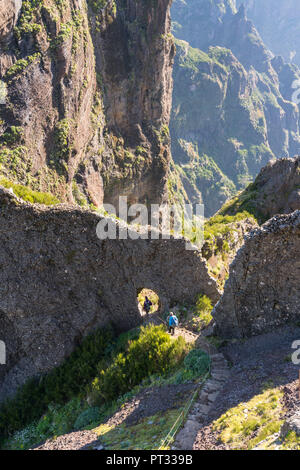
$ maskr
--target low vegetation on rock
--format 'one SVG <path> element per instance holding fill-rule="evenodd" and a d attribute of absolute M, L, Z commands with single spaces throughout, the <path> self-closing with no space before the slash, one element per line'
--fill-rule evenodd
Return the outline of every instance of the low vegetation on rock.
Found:
<path fill-rule="evenodd" d="M 142 448 L 148 438 L 147 448 L 158 446 L 175 416 L 179 414 L 184 402 L 180 399 L 174 409 L 156 415 L 133 426 L 108 426 L 104 423 L 119 409 L 138 394 L 152 387 L 174 386 L 191 383 L 207 373 L 209 366 L 209 357 L 203 351 L 190 349 L 183 338 L 173 339 L 165 331 L 163 327 L 150 325 L 123 334 L 116 338 L 110 330 L 97 332 L 87 337 L 65 363 L 40 379 L 32 380 L 22 387 L 14 398 L 8 401 L 0 407 L 2 447 L 12 449 L 26 449 L 48 439 L 81 429 L 94 429 L 96 434 L 102 437 L 106 448 Z M 34 399 L 35 406 L 31 407 Z M 125 444 L 129 439 L 130 445 Z"/>
<path fill-rule="evenodd" d="M 216 421 L 213 424 L 213 430 L 219 432 L 221 441 L 236 450 L 248 448 L 250 451 L 259 443 L 271 435 L 279 431 L 282 424 L 281 416 L 282 412 L 282 406 L 281 399 L 283 395 L 281 391 L 277 389 L 269 388 L 258 396 L 256 396 L 246 403 L 242 403 L 235 407 L 229 410 Z"/>

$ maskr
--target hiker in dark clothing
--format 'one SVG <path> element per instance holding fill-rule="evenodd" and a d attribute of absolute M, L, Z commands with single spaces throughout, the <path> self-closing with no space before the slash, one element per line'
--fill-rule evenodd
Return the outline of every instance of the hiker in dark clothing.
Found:
<path fill-rule="evenodd" d="M 152 303 L 148 297 L 146 295 L 143 308 L 147 315 L 149 314 L 152 304 Z"/>
<path fill-rule="evenodd" d="M 169 333 L 173 335 L 174 335 L 176 326 L 178 326 L 178 319 L 174 313 L 172 312 L 171 311 L 169 318 L 168 316 Z"/>

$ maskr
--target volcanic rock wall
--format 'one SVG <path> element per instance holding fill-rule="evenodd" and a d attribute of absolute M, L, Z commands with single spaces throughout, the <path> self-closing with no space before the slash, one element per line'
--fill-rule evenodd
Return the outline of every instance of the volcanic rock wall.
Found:
<path fill-rule="evenodd" d="M 248 337 L 271 331 L 279 326 L 292 322 L 300 322 L 300 291 L 299 287 L 300 271 L 300 211 L 298 210 L 291 214 L 275 216 L 260 228 L 254 230 L 247 235 L 244 246 L 239 250 L 235 259 L 230 268 L 230 276 L 225 285 L 224 294 L 212 313 L 217 324 L 219 334 L 225 338 Z"/>
<path fill-rule="evenodd" d="M 120 332 L 141 324 L 141 318 L 137 301 L 137 294 L 144 287 L 152 289 L 159 295 L 162 310 L 177 302 L 193 301 L 198 293 L 205 293 L 215 302 L 220 298 L 215 281 L 208 275 L 206 263 L 198 251 L 188 251 L 184 239 L 158 240 L 100 240 L 96 234 L 96 227 L 102 218 L 94 213 L 62 205 L 50 209 L 43 206 L 35 206 L 21 202 L 8 191 L 0 189 L 0 338 L 7 345 L 7 365 L 0 365 L 0 400 L 12 393 L 29 377 L 49 370 L 63 360 L 83 337 L 96 327 L 102 327 L 110 323 Z"/>

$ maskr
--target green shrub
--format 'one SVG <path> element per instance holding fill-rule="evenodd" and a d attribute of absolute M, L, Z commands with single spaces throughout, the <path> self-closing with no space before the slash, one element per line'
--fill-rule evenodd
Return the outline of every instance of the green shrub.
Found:
<path fill-rule="evenodd" d="M 15 432 L 14 435 L 3 444 L 3 449 L 8 450 L 24 450 L 32 448 L 38 444 L 45 441 L 50 438 L 64 434 L 74 430 L 75 423 L 79 416 L 83 413 L 84 405 L 80 399 L 76 398 L 71 400 L 64 406 L 50 404 L 46 413 L 41 417 L 39 421 L 32 423 L 20 431 Z"/>
<path fill-rule="evenodd" d="M 75 422 L 74 427 L 75 430 L 79 430 L 84 428 L 92 424 L 97 424 L 100 422 L 101 418 L 101 412 L 99 407 L 90 407 L 82 412 L 78 417 Z"/>
<path fill-rule="evenodd" d="M 165 374 L 182 359 L 185 351 L 185 342 L 183 338 L 179 338 L 174 342 L 162 327 L 160 326 L 149 326 L 145 328 L 141 327 L 141 333 L 138 339 L 132 341 L 129 345 L 127 353 L 119 353 L 115 358 L 112 364 L 105 370 L 101 370 L 91 386 L 91 395 L 96 403 L 112 400 L 129 391 L 137 385 L 141 383 L 143 379 L 155 374 Z"/>
<path fill-rule="evenodd" d="M 41 25 L 35 22 L 37 13 L 39 9 L 44 0 L 22 0 L 22 6 L 18 22 L 16 27 L 14 31 L 17 39 L 20 40 L 26 35 L 30 35 L 31 34 L 35 35 L 41 31 Z"/>
<path fill-rule="evenodd" d="M 73 23 L 71 20 L 70 22 L 61 24 L 61 28 L 57 36 L 53 39 L 51 43 L 51 47 L 54 49 L 62 45 L 66 40 L 72 36 L 73 32 Z"/>
<path fill-rule="evenodd" d="M 40 53 L 36 53 L 30 56 L 29 56 L 25 59 L 21 59 L 11 66 L 6 73 L 5 78 L 5 80 L 9 82 L 15 77 L 19 75 L 30 65 L 36 61 L 40 60 L 41 55 Z"/>
<path fill-rule="evenodd" d="M 95 376 L 95 372 L 100 361 L 104 359 L 106 346 L 113 339 L 113 333 L 109 329 L 104 331 L 100 330 L 83 339 L 82 343 L 70 356 L 64 363 L 43 377 L 30 380 L 18 391 L 15 397 L 6 401 L 0 408 L 0 437 L 1 439 L 23 428 L 34 421 L 38 420 L 48 408 L 49 404 L 53 403 L 63 405 L 76 396 L 85 396 L 85 389 Z"/>
<path fill-rule="evenodd" d="M 23 130 L 21 127 L 11 126 L 1 137 L 1 141 L 6 145 L 11 145 L 18 144 L 22 140 L 23 134 Z"/>
<path fill-rule="evenodd" d="M 80 399 L 76 398 L 70 400 L 65 406 L 53 405 L 49 405 L 47 413 L 43 416 L 42 416 L 37 425 L 36 430 L 37 434 L 44 440 L 52 436 L 57 436 L 65 434 L 73 430 L 76 419 L 82 412 L 82 404 Z"/>
<path fill-rule="evenodd" d="M 43 204 L 48 205 L 53 205 L 61 203 L 56 197 L 49 193 L 45 193 L 36 191 L 34 191 L 28 187 L 18 184 L 14 183 L 10 181 L 4 177 L 0 177 L 0 185 L 8 189 L 12 189 L 15 195 L 20 198 L 27 202 Z"/>
<path fill-rule="evenodd" d="M 213 318 L 211 314 L 213 308 L 210 298 L 205 295 L 199 294 L 201 295 L 198 295 L 195 307 L 195 315 L 194 320 L 195 326 L 198 325 L 198 331 L 200 331 L 209 325 Z"/>
<path fill-rule="evenodd" d="M 210 364 L 210 359 L 208 355 L 208 354 L 201 350 L 197 349 L 192 349 L 189 353 L 184 360 L 184 364 L 186 368 L 192 372 L 195 376 L 199 376 L 203 375 L 207 372 L 208 372 Z"/>
<path fill-rule="evenodd" d="M 209 313 L 212 311 L 213 307 L 211 301 L 208 296 L 200 294 L 197 299 L 196 303 L 196 307 L 197 311 L 199 314 L 204 313 Z"/>

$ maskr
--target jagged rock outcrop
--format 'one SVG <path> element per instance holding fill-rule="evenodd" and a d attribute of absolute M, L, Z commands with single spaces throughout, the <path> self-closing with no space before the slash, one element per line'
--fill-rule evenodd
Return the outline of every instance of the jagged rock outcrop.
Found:
<path fill-rule="evenodd" d="M 0 37 L 1 45 L 3 45 L 10 35 L 12 31 L 12 29 L 16 24 L 18 17 L 22 4 L 22 0 L 0 0 L 0 26 L 1 24 L 0 33 Z"/>
<path fill-rule="evenodd" d="M 240 212 L 247 211 L 259 220 L 260 223 L 264 222 L 270 218 L 277 214 L 286 214 L 300 209 L 300 156 L 292 158 L 285 158 L 271 161 L 259 173 L 253 184 L 251 184 L 238 196 L 229 201 L 220 212 L 224 215 L 234 215 Z"/>
<path fill-rule="evenodd" d="M 242 220 L 238 220 L 234 222 L 224 222 L 223 226 L 217 219 L 214 225 L 214 218 L 210 219 L 207 223 L 204 229 L 208 236 L 204 242 L 201 251 L 203 257 L 207 260 L 209 271 L 216 280 L 220 290 L 223 290 L 224 285 L 229 273 L 229 267 L 235 257 L 237 252 L 244 243 L 244 238 L 246 234 L 258 226 L 254 218 L 250 217 L 246 217 Z M 213 228 L 217 226 L 215 231 Z M 215 218 L 218 219 L 218 214 Z"/>
<path fill-rule="evenodd" d="M 12 393 L 28 378 L 46 371 L 58 364 L 70 353 L 81 338 L 95 328 L 111 323 L 119 330 L 126 330 L 142 323 L 136 295 L 144 287 L 152 289 L 159 295 L 162 311 L 175 302 L 193 301 L 196 295 L 202 292 L 216 302 L 220 296 L 215 282 L 208 274 L 206 263 L 198 251 L 187 251 L 184 239 L 158 240 L 99 240 L 96 234 L 97 223 L 104 219 L 95 213 L 64 205 L 51 208 L 23 203 L 7 190 L 0 189 L 0 339 L 6 343 L 7 353 L 7 366 L 0 365 L 0 400 Z M 112 223 L 118 225 L 116 219 L 111 219 Z"/>
<path fill-rule="evenodd" d="M 203 0 L 174 0 L 171 12 L 174 33 L 177 38 L 188 40 L 192 47 L 198 47 L 202 49 L 211 42 L 224 19 L 236 12 L 235 4 L 232 0 L 211 1 Z"/>
<path fill-rule="evenodd" d="M 114 202 L 119 194 L 127 195 L 131 202 L 159 203 L 167 199 L 167 182 L 170 159 L 170 143 L 168 127 L 171 103 L 174 46 L 170 31 L 169 0 L 159 0 L 155 2 L 110 0 L 24 1 L 19 13 L 20 1 L 5 2 L 5 8 L 0 17 L 0 44 L 5 38 L 5 45 L 0 52 L 0 78 L 6 83 L 8 94 L 5 106 L 0 104 L 0 151 L 1 173 L 8 178 L 37 190 L 50 191 L 64 201 L 76 202 L 82 205 L 92 204 L 99 206 L 104 202 Z"/>
<path fill-rule="evenodd" d="M 244 245 L 239 251 L 234 261 L 230 267 L 230 276 L 225 285 L 224 294 L 212 313 L 217 323 L 218 334 L 226 338 L 248 337 L 271 331 L 280 326 L 290 322 L 300 322 L 300 295 L 299 284 L 300 262 L 300 211 L 298 210 L 291 214 L 275 216 L 260 228 L 254 230 L 246 236 Z"/>
<path fill-rule="evenodd" d="M 12 55 L 9 50 L 8 47 L 13 35 L 13 29 L 17 23 L 18 17 L 22 4 L 22 0 L 0 0 L 0 75 L 2 72 L 2 70 L 12 65 L 13 61 L 12 59 Z"/>
<path fill-rule="evenodd" d="M 233 2 L 228 1 L 221 2 L 204 0 L 190 0 L 183 2 L 175 0 L 172 9 L 173 29 L 175 36 L 181 39 L 176 41 L 177 49 L 173 73 L 174 81 L 173 104 L 170 127 L 172 139 L 172 153 L 179 170 L 184 187 L 189 198 L 193 201 L 203 200 L 206 207 L 206 216 L 212 216 L 234 192 L 245 187 L 272 158 L 293 156 L 300 152 L 299 115 L 299 108 L 292 100 L 293 91 L 292 84 L 300 78 L 300 71 L 295 65 L 289 64 L 279 57 L 275 57 L 266 47 L 252 22 L 248 20 L 243 6 L 237 12 Z"/>
<path fill-rule="evenodd" d="M 257 211 L 267 219 L 277 214 L 285 214 L 290 213 L 296 210 L 300 210 L 300 156 L 293 158 L 286 158 L 275 161 L 271 161 L 267 166 L 262 169 L 256 179 L 252 189 L 255 193 L 253 196 L 253 204 L 255 198 L 255 204 Z"/>

